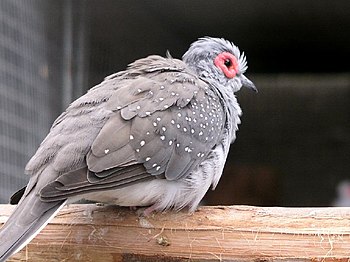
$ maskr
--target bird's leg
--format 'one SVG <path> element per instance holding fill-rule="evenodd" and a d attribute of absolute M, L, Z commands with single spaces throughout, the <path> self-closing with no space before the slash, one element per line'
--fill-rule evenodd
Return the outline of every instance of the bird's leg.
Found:
<path fill-rule="evenodd" d="M 157 211 L 157 206 L 155 205 L 153 205 L 148 207 L 136 206 L 130 206 L 128 207 L 130 211 L 132 211 L 136 212 L 138 216 L 142 216 L 149 217 L 153 211 Z"/>
<path fill-rule="evenodd" d="M 137 211 L 138 207 L 136 206 L 129 206 L 129 209 L 132 211 Z"/>
<path fill-rule="evenodd" d="M 154 211 L 158 211 L 159 210 L 158 205 L 154 204 L 148 207 L 138 207 L 132 206 L 134 207 L 130 207 L 129 206 L 130 210 L 136 211 L 136 212 L 138 215 L 139 216 L 149 217 Z"/>
<path fill-rule="evenodd" d="M 156 204 L 155 204 L 151 206 L 146 208 L 143 212 L 143 214 L 145 217 L 149 217 L 150 216 L 152 212 L 157 211 L 157 207 Z"/>

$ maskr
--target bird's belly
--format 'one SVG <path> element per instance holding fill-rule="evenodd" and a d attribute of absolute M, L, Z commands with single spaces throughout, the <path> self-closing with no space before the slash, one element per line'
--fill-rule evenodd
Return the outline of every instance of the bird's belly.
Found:
<path fill-rule="evenodd" d="M 175 206 L 184 201 L 183 198 L 185 184 L 179 181 L 170 181 L 163 179 L 156 179 L 149 181 L 141 182 L 128 186 L 116 189 L 90 193 L 83 195 L 83 198 L 90 201 L 113 204 L 121 206 L 148 206 L 156 204 L 160 210 Z"/>

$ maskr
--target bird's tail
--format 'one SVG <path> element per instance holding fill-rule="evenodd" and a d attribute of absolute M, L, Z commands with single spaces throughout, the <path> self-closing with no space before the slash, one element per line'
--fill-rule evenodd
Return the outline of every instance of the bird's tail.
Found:
<path fill-rule="evenodd" d="M 51 202 L 43 202 L 36 196 L 34 192 L 30 192 L 27 196 L 23 197 L 7 221 L 0 230 L 0 262 L 6 261 L 11 255 L 19 251 L 35 237 L 59 211 L 65 204 L 66 200 Z"/>

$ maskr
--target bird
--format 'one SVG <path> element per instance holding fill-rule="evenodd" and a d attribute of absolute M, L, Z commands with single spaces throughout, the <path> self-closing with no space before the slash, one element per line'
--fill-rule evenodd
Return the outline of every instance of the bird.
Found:
<path fill-rule="evenodd" d="M 247 69 L 247 63 L 245 55 L 235 44 L 222 38 L 202 37 L 192 43 L 181 59 L 174 59 L 168 51 L 166 56 L 152 55 L 139 59 L 132 63 L 124 70 L 108 76 L 99 84 L 91 88 L 87 93 L 71 103 L 68 107 L 53 123 L 49 132 L 25 167 L 24 173 L 30 176 L 27 186 L 15 193 L 10 202 L 18 205 L 0 230 L 0 261 L 4 261 L 29 243 L 65 205 L 84 199 L 85 200 L 131 207 L 145 207 L 144 215 L 171 209 L 177 211 L 186 207 L 190 213 L 195 210 L 209 188 L 215 189 L 222 174 L 231 143 L 235 140 L 242 111 L 234 94 L 244 86 L 257 92 L 255 84 L 244 75 Z"/>

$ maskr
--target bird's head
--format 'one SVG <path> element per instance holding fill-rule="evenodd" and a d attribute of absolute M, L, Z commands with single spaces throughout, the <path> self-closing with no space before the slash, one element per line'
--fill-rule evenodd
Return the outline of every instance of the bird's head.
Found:
<path fill-rule="evenodd" d="M 237 46 L 227 40 L 219 38 L 204 37 L 206 38 L 201 38 L 192 44 L 188 50 L 183 56 L 183 61 L 202 78 L 211 81 L 213 80 L 218 82 L 226 87 L 231 87 L 234 92 L 239 91 L 242 86 L 245 86 L 255 91 L 257 91 L 255 86 L 244 74 L 247 68 L 247 62 L 244 53 L 241 54 Z"/>

